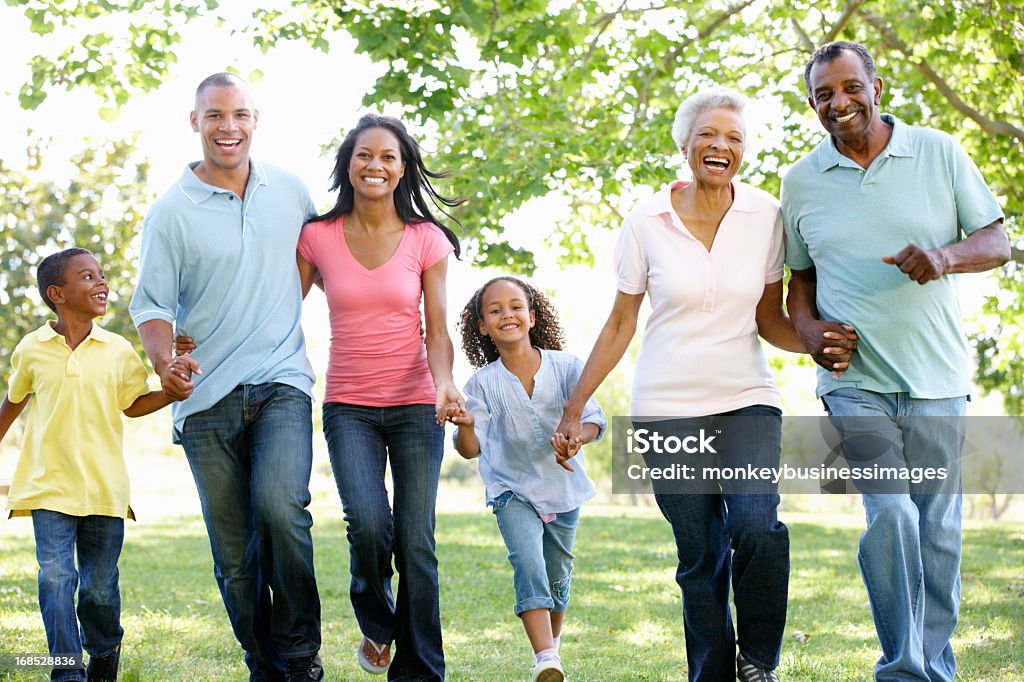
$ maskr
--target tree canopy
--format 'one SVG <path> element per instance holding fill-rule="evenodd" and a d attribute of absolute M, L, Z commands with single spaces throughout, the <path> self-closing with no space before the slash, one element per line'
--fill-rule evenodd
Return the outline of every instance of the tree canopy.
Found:
<path fill-rule="evenodd" d="M 137 156 L 131 140 L 97 145 L 88 143 L 72 160 L 76 175 L 69 182 L 57 183 L 42 176 L 38 165 L 45 151 L 37 142 L 27 149 L 27 171 L 14 171 L 0 162 L 0 186 L 4 195 L 3 251 L 0 257 L 0 299 L 4 312 L 0 333 L 0 354 L 7 359 L 19 340 L 39 325 L 39 320 L 54 316 L 42 301 L 36 286 L 36 267 L 43 257 L 62 249 L 76 246 L 89 249 L 96 255 L 108 281 L 112 305 L 101 323 L 106 328 L 134 340 L 136 336 L 126 305 L 116 305 L 117 300 L 126 301 L 132 295 L 138 249 L 133 247 L 145 208 L 151 198 L 146 189 L 148 163 Z"/>
<path fill-rule="evenodd" d="M 936 127 L 957 135 L 1003 203 L 1011 239 L 1019 238 L 1024 139 L 1024 21 L 1018 0 L 940 0 L 924 5 L 906 0 L 827 0 L 774 3 L 757 0 L 467 0 L 458 3 L 429 0 L 383 0 L 371 3 L 330 0 L 297 0 L 274 9 L 253 8 L 249 22 L 225 21 L 267 52 L 285 41 L 305 41 L 330 55 L 333 31 L 346 31 L 372 60 L 387 66 L 363 101 L 366 106 L 399 105 L 409 120 L 437 130 L 431 162 L 455 172 L 445 190 L 470 199 L 459 213 L 474 262 L 531 272 L 533 254 L 513 247 L 502 230 L 505 218 L 532 198 L 560 192 L 572 206 L 569 220 L 551 226 L 551 244 L 566 261 L 588 261 L 587 235 L 596 227 L 616 227 L 640 186 L 659 185 L 675 177 L 679 160 L 669 135 L 673 113 L 681 98 L 703 84 L 722 83 L 774 104 L 773 132 L 744 177 L 769 191 L 778 191 L 779 174 L 823 136 L 806 102 L 801 72 L 812 49 L 837 38 L 863 42 L 873 54 L 886 87 L 882 108 L 910 123 Z M 32 58 L 32 78 L 19 93 L 23 107 L 35 107 L 55 88 L 91 87 L 115 108 L 133 95 L 155 87 L 174 66 L 174 49 L 185 21 L 219 12 L 213 0 L 6 0 L 23 8 L 36 33 L 70 29 L 79 39 Z M 979 383 L 1003 390 L 1010 412 L 1021 413 L 1024 339 L 1012 311 L 1024 305 L 1024 285 L 1018 267 L 1000 274 L 1004 300 L 989 309 L 996 321 L 980 340 Z"/>

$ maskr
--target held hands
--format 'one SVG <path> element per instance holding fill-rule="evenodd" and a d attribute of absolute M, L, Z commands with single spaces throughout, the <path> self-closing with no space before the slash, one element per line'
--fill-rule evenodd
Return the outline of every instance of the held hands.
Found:
<path fill-rule="evenodd" d="M 194 390 L 193 374 L 202 374 L 198 364 L 192 357 L 186 354 L 175 357 L 164 369 L 160 374 L 161 385 L 165 393 L 174 400 L 183 400 L 188 398 Z"/>
<path fill-rule="evenodd" d="M 799 326 L 797 332 L 807 351 L 815 362 L 824 368 L 833 372 L 833 376 L 838 379 L 841 374 L 849 368 L 849 364 L 857 345 L 858 336 L 853 326 L 818 320 L 810 320 Z"/>
<path fill-rule="evenodd" d="M 458 423 L 451 418 L 461 415 L 466 416 L 466 401 L 453 382 L 447 381 L 437 385 L 436 389 L 435 410 L 435 416 L 438 425 L 442 425 L 447 421 Z"/>
<path fill-rule="evenodd" d="M 568 461 L 579 452 L 583 444 L 582 425 L 578 417 L 572 417 L 564 414 L 550 440 L 558 464 L 571 473 L 575 471 Z"/>
<path fill-rule="evenodd" d="M 189 355 L 196 347 L 193 338 L 185 336 L 177 336 L 174 340 L 174 357 L 163 371 L 158 370 L 164 392 L 174 400 L 183 400 L 189 397 L 194 389 L 193 374 L 202 374 L 198 363 Z"/>
<path fill-rule="evenodd" d="M 948 263 L 945 256 L 940 249 L 922 249 L 912 243 L 894 255 L 882 257 L 883 262 L 898 266 L 901 271 L 908 275 L 910 279 L 922 285 L 942 277 L 948 269 Z"/>
<path fill-rule="evenodd" d="M 452 402 L 445 405 L 443 416 L 444 420 L 452 423 L 458 426 L 473 427 L 475 423 L 474 415 L 456 402 Z"/>

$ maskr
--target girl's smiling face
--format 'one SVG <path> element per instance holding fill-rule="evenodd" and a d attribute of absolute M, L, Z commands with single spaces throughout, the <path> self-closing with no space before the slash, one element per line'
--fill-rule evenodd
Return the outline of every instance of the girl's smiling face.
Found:
<path fill-rule="evenodd" d="M 522 287 L 511 281 L 500 279 L 490 284 L 481 294 L 479 311 L 480 315 L 479 328 L 481 334 L 489 336 L 499 349 L 522 343 L 529 344 L 529 333 L 535 323 L 535 316 L 530 307 L 529 295 Z"/>

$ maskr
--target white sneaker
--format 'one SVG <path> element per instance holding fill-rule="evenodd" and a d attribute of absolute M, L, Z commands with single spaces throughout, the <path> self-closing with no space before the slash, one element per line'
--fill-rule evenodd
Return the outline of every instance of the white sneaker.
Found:
<path fill-rule="evenodd" d="M 532 678 L 532 682 L 564 682 L 565 679 L 558 654 L 545 654 L 536 663 L 533 670 Z"/>

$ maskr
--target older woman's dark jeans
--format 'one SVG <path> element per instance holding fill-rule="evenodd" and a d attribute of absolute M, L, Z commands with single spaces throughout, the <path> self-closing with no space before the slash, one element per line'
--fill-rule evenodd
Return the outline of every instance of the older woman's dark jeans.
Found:
<path fill-rule="evenodd" d="M 675 579 L 681 587 L 689 680 L 704 682 L 730 682 L 736 678 L 736 638 L 729 607 L 730 578 L 735 595 L 739 649 L 747 660 L 762 668 L 774 669 L 778 664 L 786 618 L 789 570 L 789 530 L 776 518 L 779 499 L 774 483 L 732 480 L 703 492 L 680 492 L 680 488 L 655 487 L 656 502 L 674 531 L 679 562 Z M 657 429 L 661 436 L 675 434 L 681 438 L 704 429 L 706 434 L 712 434 L 715 453 L 695 454 L 695 458 L 713 458 L 713 465 L 722 468 L 778 467 L 781 449 L 781 412 L 772 406 L 756 405 L 718 415 L 656 422 L 634 422 L 637 428 Z M 658 458 L 646 457 L 649 467 Z"/>

